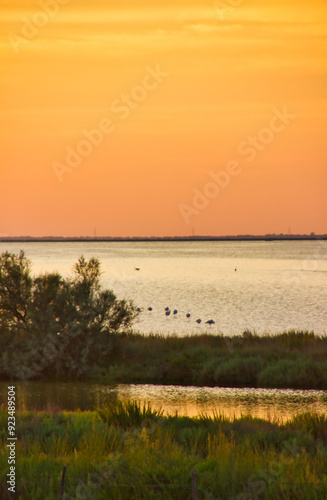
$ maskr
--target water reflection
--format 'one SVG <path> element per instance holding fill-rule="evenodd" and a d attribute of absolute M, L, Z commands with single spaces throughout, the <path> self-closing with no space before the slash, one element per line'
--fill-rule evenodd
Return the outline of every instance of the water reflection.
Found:
<path fill-rule="evenodd" d="M 327 407 L 327 391 L 305 390 L 288 390 L 268 389 L 199 387 L 140 385 L 123 385 L 111 386 L 88 383 L 65 383 L 19 382 L 16 386 L 19 410 L 51 410 L 55 409 L 76 410 L 93 410 L 106 404 L 108 401 L 134 399 L 142 401 L 149 401 L 153 408 L 163 408 L 166 414 L 174 414 L 194 416 L 204 413 L 210 415 L 217 412 L 230 418 L 248 414 L 257 417 L 285 420 L 296 414 L 308 411 L 313 411 L 319 413 L 326 413 Z M 3 382 L 0 385 L 0 401 L 5 402 L 7 398 L 7 384 Z"/>
<path fill-rule="evenodd" d="M 308 411 L 312 411 L 320 413 L 325 413 L 327 409 L 327 391 L 303 391 L 268 389 L 232 388 L 189 387 L 161 386 L 133 386 L 118 386 L 117 391 L 121 399 L 149 399 L 154 407 L 162 406 L 168 414 L 173 414 L 177 411 L 181 415 L 194 416 L 204 413 L 210 415 L 217 412 L 231 418 L 249 414 L 256 417 L 285 420 L 296 414 Z"/>
<path fill-rule="evenodd" d="M 290 329 L 309 329 L 321 334 L 326 333 L 327 315 L 326 303 L 327 297 L 327 256 L 326 247 L 321 241 L 229 242 L 201 242 L 114 242 L 0 243 L 0 253 L 6 250 L 17 253 L 22 248 L 32 263 L 32 272 L 36 274 L 57 271 L 64 276 L 70 275 L 72 266 L 82 253 L 87 258 L 96 257 L 101 261 L 103 287 L 112 288 L 119 298 L 133 299 L 136 305 L 144 309 L 134 326 L 135 330 L 145 334 L 154 333 L 183 335 L 202 333 L 208 329 L 212 334 L 221 332 L 227 335 L 238 335 L 248 328 L 260 334 L 266 332 L 275 333 Z M 178 314 L 166 317 L 164 306 L 178 309 Z M 204 321 L 212 318 L 216 323 L 209 328 Z M 200 326 L 195 323 L 196 317 L 202 319 Z M 185 317 L 187 313 L 191 314 L 190 320 Z M 140 267 L 140 272 L 135 272 L 135 267 Z"/>

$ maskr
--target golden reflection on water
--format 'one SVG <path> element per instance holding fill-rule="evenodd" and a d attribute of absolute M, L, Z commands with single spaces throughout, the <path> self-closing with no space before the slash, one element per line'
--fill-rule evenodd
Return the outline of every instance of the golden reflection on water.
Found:
<path fill-rule="evenodd" d="M 268 389 L 200 387 L 166 386 L 144 385 L 125 385 L 111 386 L 88 383 L 54 383 L 28 382 L 16 384 L 17 392 L 17 407 L 19 411 L 40 410 L 93 410 L 118 399 L 125 401 L 129 399 L 144 402 L 149 402 L 153 409 L 162 409 L 166 415 L 194 416 L 220 414 L 231 419 L 246 415 L 277 421 L 284 421 L 299 413 L 310 411 L 320 413 L 327 413 L 327 391 L 304 391 Z M 7 383 L 0 382 L 0 401 L 5 403 L 7 395 Z"/>
<path fill-rule="evenodd" d="M 117 389 L 120 399 L 125 400 L 130 399 L 149 400 L 154 409 L 163 408 L 166 415 L 183 415 L 191 417 L 207 414 L 209 416 L 216 414 L 232 419 L 247 415 L 258 418 L 269 419 L 273 421 L 286 421 L 296 414 L 310 411 L 320 413 L 326 413 L 327 407 L 327 391 L 304 391 L 269 389 L 235 388 L 184 387 L 178 386 L 153 386 L 149 385 L 141 386 L 128 386 L 120 385 Z"/>

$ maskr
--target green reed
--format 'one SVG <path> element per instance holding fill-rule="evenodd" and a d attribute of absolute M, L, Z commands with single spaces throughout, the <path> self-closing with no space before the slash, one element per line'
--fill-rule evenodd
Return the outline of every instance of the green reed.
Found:
<path fill-rule="evenodd" d="M 197 495 L 199 500 L 222 499 L 325 499 L 327 495 L 327 417 L 308 413 L 296 416 L 287 422 L 282 423 L 245 416 L 241 418 L 228 419 L 216 413 L 211 417 L 204 415 L 195 418 L 172 416 L 165 416 L 163 412 L 152 410 L 149 405 L 136 401 L 108 403 L 107 407 L 94 412 L 35 412 L 17 413 L 17 498 L 29 500 L 59 499 L 62 468 L 66 465 L 65 499 L 73 499 L 176 499 L 192 499 L 191 471 L 195 471 Z M 6 495 L 6 408 L 0 410 L 0 499 L 13 498 Z"/>

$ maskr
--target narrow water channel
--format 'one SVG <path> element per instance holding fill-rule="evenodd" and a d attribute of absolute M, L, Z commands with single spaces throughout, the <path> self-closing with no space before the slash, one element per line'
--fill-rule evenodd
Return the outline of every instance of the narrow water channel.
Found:
<path fill-rule="evenodd" d="M 17 408 L 22 411 L 33 410 L 93 410 L 117 399 L 125 401 L 129 399 L 144 402 L 149 402 L 153 408 L 162 408 L 166 414 L 176 414 L 190 416 L 195 416 L 204 413 L 211 415 L 215 412 L 231 418 L 235 416 L 250 415 L 257 417 L 284 420 L 288 419 L 297 414 L 309 411 L 322 414 L 327 412 L 327 391 L 307 390 L 292 390 L 240 388 L 196 387 L 149 385 L 123 385 L 111 386 L 92 383 L 53 383 L 33 382 L 23 383 L 16 383 L 17 397 Z M 0 382 L 0 402 L 5 403 L 7 396 L 7 383 Z"/>

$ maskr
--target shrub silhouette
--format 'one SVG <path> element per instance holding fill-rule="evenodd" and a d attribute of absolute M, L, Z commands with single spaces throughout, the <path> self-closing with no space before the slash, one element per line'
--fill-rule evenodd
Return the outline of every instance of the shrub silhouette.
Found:
<path fill-rule="evenodd" d="M 59 273 L 48 273 L 32 278 L 29 263 L 22 250 L 18 256 L 5 251 L 0 257 L 0 346 L 1 352 L 0 375 L 10 377 L 25 379 L 47 376 L 69 375 L 79 377 L 93 371 L 96 365 L 105 361 L 112 349 L 115 334 L 129 327 L 137 313 L 132 301 L 119 300 L 111 290 L 102 289 L 100 283 L 100 261 L 92 257 L 88 262 L 82 255 L 74 266 L 72 278 L 63 278 Z"/>

